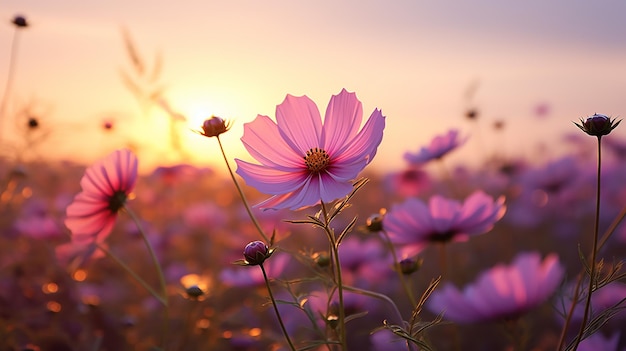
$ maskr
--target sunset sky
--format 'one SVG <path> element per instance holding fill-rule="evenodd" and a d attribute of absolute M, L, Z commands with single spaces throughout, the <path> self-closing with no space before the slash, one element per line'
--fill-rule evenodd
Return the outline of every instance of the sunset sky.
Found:
<path fill-rule="evenodd" d="M 26 16 L 31 26 L 20 32 L 15 79 L 1 133 L 10 153 L 24 145 L 13 130 L 17 112 L 28 106 L 41 120 L 41 128 L 49 133 L 34 154 L 90 162 L 132 141 L 146 166 L 157 162 L 169 164 L 182 160 L 170 150 L 167 114 L 155 107 L 144 115 L 137 101 L 122 82 L 120 70 L 133 72 L 121 33 L 125 27 L 150 71 L 158 54 L 163 64 L 158 80 L 165 88 L 163 96 L 173 110 L 187 117 L 188 126 L 181 126 L 183 147 L 191 161 L 206 165 L 218 159 L 218 144 L 187 131 L 212 114 L 235 120 L 233 130 L 222 137 L 231 157 L 249 158 L 239 142 L 243 125 L 259 114 L 274 116 L 275 106 L 283 101 L 286 94 L 310 96 L 324 112 L 330 96 L 343 88 L 356 92 L 364 107 L 365 118 L 377 107 L 387 116 L 386 133 L 373 166 L 382 171 L 402 168 L 404 151 L 413 151 L 454 126 L 470 137 L 468 144 L 454 156 L 459 160 L 477 159 L 497 151 L 504 155 L 534 157 L 541 142 L 545 159 L 563 151 L 563 134 L 578 131 L 571 122 L 596 112 L 618 117 L 626 114 L 626 1 L 593 2 L 584 0 L 533 1 L 367 1 L 238 1 L 6 0 L 0 2 L 0 75 L 0 91 L 4 94 L 14 28 L 10 21 L 16 13 Z M 464 118 L 464 110 L 470 106 L 479 109 L 479 119 L 473 124 Z M 506 123 L 499 136 L 491 127 L 498 119 Z M 113 121 L 114 129 L 105 133 L 101 126 L 107 120 Z M 615 137 L 626 138 L 626 128 L 617 128 Z M 535 111 L 542 106 L 548 111 L 542 115 Z"/>

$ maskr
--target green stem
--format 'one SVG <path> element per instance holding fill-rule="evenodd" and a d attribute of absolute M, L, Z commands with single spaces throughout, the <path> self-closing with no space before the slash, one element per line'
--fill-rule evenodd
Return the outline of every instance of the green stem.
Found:
<path fill-rule="evenodd" d="M 597 178 L 596 201 L 596 210 L 594 228 L 594 232 L 592 248 L 588 289 L 588 293 L 586 297 L 584 313 L 580 329 L 575 342 L 573 350 L 576 350 L 582 339 L 590 313 L 591 298 L 596 277 L 596 262 L 599 231 L 600 200 L 601 178 L 601 136 L 598 136 L 598 157 Z"/>
<path fill-rule="evenodd" d="M 136 225 L 147 248 L 149 252 L 156 270 L 160 283 L 162 291 L 163 296 L 162 302 L 164 306 L 164 329 L 161 336 L 162 344 L 165 348 L 166 344 L 167 336 L 169 332 L 169 311 L 168 294 L 166 281 L 160 264 L 155 251 L 153 247 L 149 241 L 147 236 L 142 226 L 138 217 L 134 213 L 128 206 L 124 205 L 124 209 L 130 216 Z"/>
<path fill-rule="evenodd" d="M 391 253 L 394 263 L 395 269 L 397 273 L 403 289 L 407 295 L 411 304 L 412 308 L 416 307 L 417 303 L 413 294 L 409 287 L 404 275 L 401 270 L 400 263 L 397 256 L 395 249 L 391 240 L 387 232 L 384 229 L 382 232 L 385 239 L 384 241 L 388 248 Z"/>
<path fill-rule="evenodd" d="M 340 262 L 338 249 L 339 244 L 338 244 L 330 227 L 330 224 L 326 207 L 323 201 L 321 201 L 321 206 L 325 221 L 324 222 L 324 229 L 330 243 L 332 253 L 333 261 L 339 304 L 339 327 L 340 329 L 339 333 L 342 350 L 347 351 L 346 329 L 345 322 L 345 312 L 344 307 L 343 286 Z"/>
<path fill-rule="evenodd" d="M 355 293 L 379 299 L 384 301 L 388 303 L 392 306 L 393 310 L 397 317 L 399 322 L 398 325 L 403 326 L 404 321 L 402 316 L 397 306 L 391 298 L 384 294 L 379 293 L 372 291 L 346 285 L 344 289 Z"/>
<path fill-rule="evenodd" d="M 218 142 L 220 149 L 222 155 L 225 162 L 230 175 L 235 185 L 239 195 L 244 205 L 249 216 L 256 228 L 259 233 L 265 242 L 271 245 L 272 244 L 265 234 L 253 213 L 245 196 L 233 172 L 227 157 L 220 139 L 218 134 L 216 138 Z"/>
<path fill-rule="evenodd" d="M 259 265 L 262 271 L 266 286 L 273 306 L 281 328 L 284 336 L 289 345 L 289 346 L 292 351 L 297 351 L 291 340 L 285 327 L 281 316 L 278 309 L 277 304 L 273 295 L 265 269 L 262 263 Z"/>
<path fill-rule="evenodd" d="M 108 257 L 112 259 L 125 270 L 128 274 L 148 291 L 152 295 L 160 302 L 164 305 L 166 305 L 166 302 L 161 295 L 154 290 L 149 284 L 138 275 L 127 265 L 116 255 L 102 245 L 96 242 L 96 247 L 100 250 L 104 252 Z"/>

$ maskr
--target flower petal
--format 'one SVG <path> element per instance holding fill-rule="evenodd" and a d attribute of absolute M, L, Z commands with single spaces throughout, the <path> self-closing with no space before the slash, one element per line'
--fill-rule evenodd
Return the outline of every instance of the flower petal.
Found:
<path fill-rule="evenodd" d="M 353 139 L 348 141 L 341 149 L 334 153 L 329 153 L 337 162 L 346 163 L 348 164 L 360 159 L 366 159 L 369 164 L 377 152 L 377 148 L 382 140 L 385 123 L 385 118 L 380 110 L 376 109 L 367 121 L 363 128 Z"/>
<path fill-rule="evenodd" d="M 362 104 L 357 98 L 355 93 L 350 93 L 343 89 L 340 93 L 332 96 L 328 105 L 325 116 L 324 125 L 322 131 L 322 148 L 329 152 L 335 150 L 339 150 L 350 140 L 356 135 L 362 121 Z"/>
<path fill-rule="evenodd" d="M 276 168 L 286 171 L 304 167 L 303 155 L 295 152 L 285 141 L 280 133 L 276 124 L 267 116 L 258 115 L 254 121 L 244 124 L 244 134 L 241 139 L 244 145 L 251 156 L 265 166 Z"/>
<path fill-rule="evenodd" d="M 238 166 L 236 173 L 240 175 L 245 181 L 247 185 L 251 186 L 264 193 L 273 195 L 294 191 L 303 185 L 307 179 L 307 173 L 305 169 L 298 172 L 290 172 L 272 168 L 266 166 L 249 163 L 238 159 L 235 160 Z"/>
<path fill-rule="evenodd" d="M 285 99 L 276 109 L 276 115 L 277 125 L 281 134 L 287 143 L 293 148 L 294 152 L 298 153 L 304 156 L 309 149 L 317 147 L 321 147 L 320 140 L 322 125 L 320 114 L 318 109 L 314 102 L 306 96 L 296 97 L 288 94 Z"/>

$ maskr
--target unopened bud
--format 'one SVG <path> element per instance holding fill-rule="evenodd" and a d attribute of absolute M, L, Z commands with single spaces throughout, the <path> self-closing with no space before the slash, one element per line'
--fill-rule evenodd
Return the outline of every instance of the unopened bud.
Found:
<path fill-rule="evenodd" d="M 267 245 L 261 241 L 255 241 L 246 245 L 244 249 L 244 256 L 245 260 L 248 265 L 259 265 L 263 263 L 271 254 L 269 249 Z"/>

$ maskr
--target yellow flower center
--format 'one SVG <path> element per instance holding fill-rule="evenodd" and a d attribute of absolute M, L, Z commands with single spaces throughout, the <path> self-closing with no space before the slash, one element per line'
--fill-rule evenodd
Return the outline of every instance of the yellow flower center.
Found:
<path fill-rule="evenodd" d="M 308 170 L 313 173 L 317 173 L 322 171 L 327 168 L 330 162 L 330 157 L 326 151 L 322 149 L 318 148 L 313 148 L 306 152 L 306 156 L 304 158 L 305 164 Z"/>

